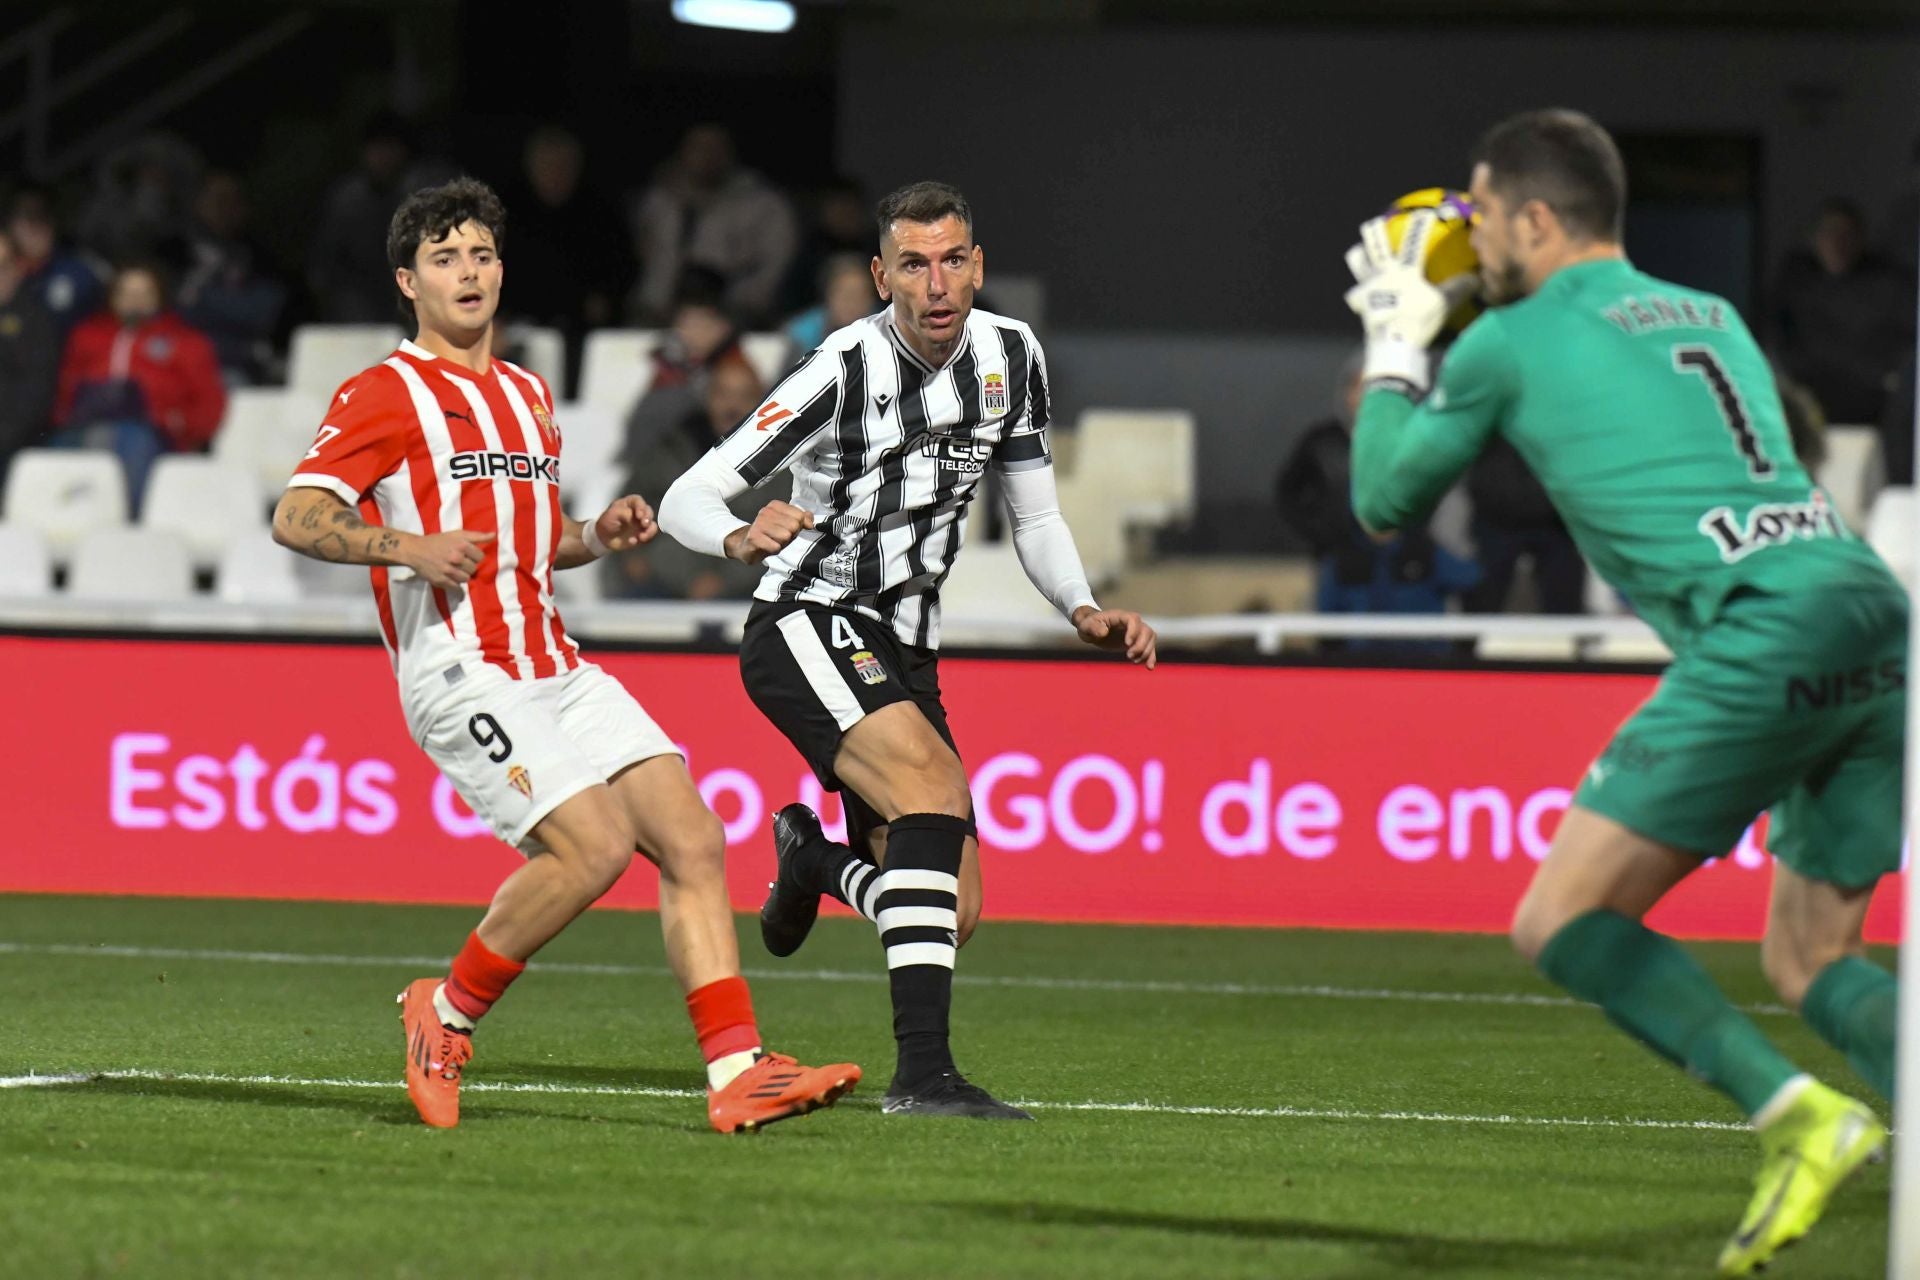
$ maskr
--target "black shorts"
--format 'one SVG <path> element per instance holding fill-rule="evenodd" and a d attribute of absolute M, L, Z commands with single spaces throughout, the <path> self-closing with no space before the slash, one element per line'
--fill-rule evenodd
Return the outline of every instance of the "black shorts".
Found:
<path fill-rule="evenodd" d="M 937 651 L 901 644 L 886 625 L 848 610 L 796 602 L 757 602 L 749 615 L 739 653 L 744 686 L 755 705 L 793 744 L 828 791 L 843 789 L 832 768 L 844 734 L 864 716 L 896 702 L 913 701 L 946 743 L 958 753 L 939 694 Z"/>

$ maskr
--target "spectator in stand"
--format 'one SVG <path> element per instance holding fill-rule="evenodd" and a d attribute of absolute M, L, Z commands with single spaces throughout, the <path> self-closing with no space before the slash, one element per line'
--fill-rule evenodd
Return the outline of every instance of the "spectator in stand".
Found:
<path fill-rule="evenodd" d="M 1467 474 L 1466 488 L 1472 504 L 1471 534 L 1482 573 L 1481 581 L 1465 597 L 1466 612 L 1485 614 L 1507 612 L 1514 606 L 1513 591 L 1522 559 L 1528 563 L 1533 591 L 1532 612 L 1561 615 L 1585 613 L 1586 565 L 1573 539 L 1541 485 L 1516 449 L 1499 437 L 1484 450 Z"/>
<path fill-rule="evenodd" d="M 865 262 L 873 256 L 874 233 L 872 206 L 867 202 L 859 185 L 847 177 L 834 177 L 815 194 L 812 218 L 784 283 L 780 311 L 788 315 L 811 307 L 818 299 L 822 274 L 831 259 L 850 254 Z"/>
<path fill-rule="evenodd" d="M 530 136 L 523 152 L 524 178 L 505 203 L 512 217 L 511 271 L 503 292 L 503 306 L 517 321 L 558 328 L 567 340 L 569 366 L 576 364 L 585 330 L 614 323 L 635 276 L 631 248 L 617 205 L 583 185 L 584 151 L 578 137 L 561 127 L 544 125 Z"/>
<path fill-rule="evenodd" d="M 1829 423 L 1881 423 L 1893 381 L 1914 343 L 1915 303 L 1913 280 L 1887 257 L 1869 249 L 1866 224 L 1857 204 L 1836 198 L 1824 204 L 1807 248 L 1789 256 L 1780 274 L 1775 320 L 1775 354 L 1790 377 L 1807 387 L 1819 401 Z"/>
<path fill-rule="evenodd" d="M 209 336 L 229 385 L 250 385 L 275 380 L 279 370 L 274 348 L 287 302 L 287 285 L 272 271 L 266 250 L 246 235 L 251 211 L 247 192 L 238 175 L 217 169 L 206 176 L 195 202 L 195 222 L 188 244 L 188 264 L 176 298 L 182 318 Z"/>
<path fill-rule="evenodd" d="M 744 357 L 735 328 L 725 312 L 712 298 L 711 281 L 704 284 L 696 277 L 690 281 L 687 294 L 674 309 L 668 331 L 649 357 L 654 370 L 647 390 L 631 410 L 626 424 L 625 453 L 630 469 L 637 454 L 682 421 L 703 402 L 709 370 L 724 360 Z"/>
<path fill-rule="evenodd" d="M 628 457 L 629 472 L 620 491 L 636 493 L 653 501 L 717 443 L 751 415 L 767 391 L 752 365 L 735 352 L 720 357 L 708 370 L 700 403 L 668 430 Z M 762 574 L 760 567 L 692 552 L 671 538 L 661 538 L 628 555 L 604 557 L 601 567 L 605 595 L 616 598 L 749 599 Z M 766 501 L 788 501 L 792 477 L 781 471 L 762 488 L 745 491 L 728 505 L 743 524 L 750 524 Z"/>
<path fill-rule="evenodd" d="M 60 353 L 59 340 L 54 322 L 27 284 L 22 260 L 8 231 L 0 230 L 0 482 L 14 453 L 38 441 L 47 429 L 52 407 Z"/>
<path fill-rule="evenodd" d="M 182 248 L 190 232 L 192 207 L 204 162 L 198 151 L 183 139 L 162 131 L 143 135 L 107 153 L 96 166 L 93 189 L 75 221 L 75 238 L 114 263 L 156 254 L 172 257 Z"/>
<path fill-rule="evenodd" d="M 643 269 L 631 310 L 642 323 L 655 323 L 668 314 L 687 268 L 698 267 L 714 272 L 722 282 L 721 303 L 739 322 L 752 326 L 771 322 L 778 307 L 780 289 L 797 249 L 798 231 L 788 198 L 759 175 L 738 165 L 730 132 L 718 124 L 703 124 L 688 130 L 674 156 L 660 168 L 639 201 L 634 216 L 634 239 Z"/>
<path fill-rule="evenodd" d="M 386 323 L 395 320 L 393 272 L 386 259 L 385 245 L 390 216 L 410 189 L 408 177 L 415 150 L 410 127 L 396 114 L 380 113 L 365 127 L 360 166 L 337 180 L 324 199 L 311 238 L 307 266 L 308 280 L 320 320 L 332 323 Z"/>
<path fill-rule="evenodd" d="M 157 265 L 135 261 L 120 267 L 111 283 L 107 308 L 77 325 L 69 337 L 59 374 L 52 443 L 59 447 L 112 449 L 126 469 L 130 502 L 137 515 L 150 467 L 162 452 L 202 450 L 215 434 L 224 412 L 226 396 L 213 344 L 166 306 L 163 274 Z"/>
<path fill-rule="evenodd" d="M 816 305 L 794 317 L 782 329 L 789 343 L 789 360 L 793 360 L 817 347 L 826 336 L 868 315 L 879 306 L 868 258 L 844 253 L 828 260 L 821 272 Z"/>
<path fill-rule="evenodd" d="M 95 311 L 104 301 L 105 291 L 102 274 L 88 257 L 66 245 L 60 231 L 53 194 L 43 187 L 25 187 L 16 192 L 8 209 L 7 228 L 19 259 L 24 289 L 40 303 L 53 321 L 58 338 L 63 341 L 75 324 Z"/>
<path fill-rule="evenodd" d="M 1351 432 L 1362 389 L 1360 362 L 1356 356 L 1344 368 L 1338 412 L 1308 428 L 1281 467 L 1275 494 L 1282 519 L 1306 542 L 1317 560 L 1316 609 L 1324 613 L 1440 613 L 1480 579 L 1476 565 L 1444 547 L 1426 526 L 1399 531 L 1388 540 L 1376 540 L 1358 524 L 1351 507 Z"/>

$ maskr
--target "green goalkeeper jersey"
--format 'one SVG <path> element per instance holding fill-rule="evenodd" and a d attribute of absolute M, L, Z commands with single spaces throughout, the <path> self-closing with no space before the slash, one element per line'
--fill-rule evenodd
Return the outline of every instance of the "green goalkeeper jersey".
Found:
<path fill-rule="evenodd" d="M 1796 458 L 1769 365 L 1733 306 L 1723 299 L 1647 276 L 1622 259 L 1602 259 L 1562 268 L 1524 300 L 1486 312 L 1447 352 L 1432 393 L 1420 404 L 1384 387 L 1368 391 L 1357 418 L 1353 454 L 1353 499 L 1356 516 L 1371 529 L 1394 529 L 1422 520 L 1498 431 L 1513 443 L 1543 484 L 1590 564 L 1621 593 L 1676 653 L 1684 652 L 1734 590 L 1743 586 L 1778 595 L 1824 590 L 1901 590 L 1875 553 L 1852 535 Z"/>

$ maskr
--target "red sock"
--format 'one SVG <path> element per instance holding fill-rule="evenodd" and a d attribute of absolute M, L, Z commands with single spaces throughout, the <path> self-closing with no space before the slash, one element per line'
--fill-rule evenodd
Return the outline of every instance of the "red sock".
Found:
<path fill-rule="evenodd" d="M 445 987 L 448 1002 L 462 1014 L 476 1021 L 484 1015 L 525 968 L 525 962 L 511 960 L 491 950 L 479 937 L 476 931 L 471 933 L 461 951 L 454 960 Z"/>
<path fill-rule="evenodd" d="M 686 998 L 689 1012 L 704 1059 L 709 1063 L 731 1054 L 756 1049 L 762 1044 L 754 1018 L 749 986 L 743 977 L 735 976 L 712 982 L 689 993 Z"/>

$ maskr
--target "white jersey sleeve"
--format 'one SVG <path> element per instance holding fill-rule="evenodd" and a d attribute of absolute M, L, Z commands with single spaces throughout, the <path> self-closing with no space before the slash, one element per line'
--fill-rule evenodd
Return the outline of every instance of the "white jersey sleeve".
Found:
<path fill-rule="evenodd" d="M 1004 493 L 1011 517 L 1012 537 L 1021 566 L 1034 586 L 1069 620 L 1080 605 L 1097 606 L 1072 536 L 1059 508 L 1057 490 L 1051 464 L 1044 462 L 1003 474 Z"/>
<path fill-rule="evenodd" d="M 779 383 L 764 403 L 713 450 L 750 488 L 791 465 L 796 457 L 834 424 L 842 393 L 842 363 L 837 352 L 826 347 L 817 349 Z"/>

